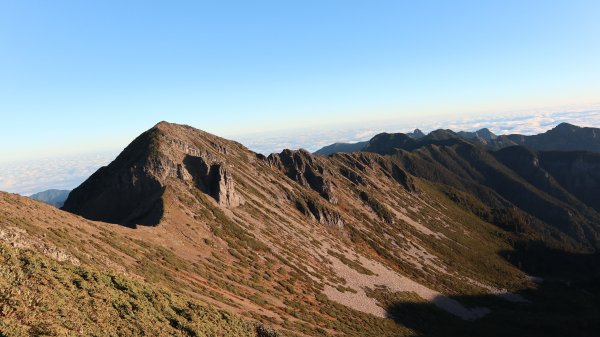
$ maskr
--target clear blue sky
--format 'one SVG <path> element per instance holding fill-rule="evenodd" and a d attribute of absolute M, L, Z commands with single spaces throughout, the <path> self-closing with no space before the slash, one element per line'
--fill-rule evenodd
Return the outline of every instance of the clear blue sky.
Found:
<path fill-rule="evenodd" d="M 0 161 L 119 147 L 160 120 L 185 123 L 222 135 L 342 122 L 347 123 L 430 114 L 460 114 L 594 101 L 600 98 L 600 2 L 594 1 L 238 1 L 33 1 L 0 1 Z"/>

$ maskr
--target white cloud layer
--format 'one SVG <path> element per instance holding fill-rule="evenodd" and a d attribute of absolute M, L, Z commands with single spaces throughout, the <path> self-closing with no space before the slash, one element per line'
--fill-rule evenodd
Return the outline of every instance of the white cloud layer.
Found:
<path fill-rule="evenodd" d="M 337 142 L 355 142 L 368 140 L 380 132 L 412 132 L 416 127 L 427 133 L 436 129 L 451 129 L 455 131 L 472 131 L 487 127 L 496 134 L 509 134 L 513 133 L 526 134 L 536 134 L 544 132 L 563 122 L 566 122 L 580 126 L 600 127 L 600 108 L 591 110 L 572 112 L 520 112 L 481 117 L 467 117 L 452 120 L 448 119 L 410 120 L 374 123 L 360 126 L 352 126 L 337 128 L 308 129 L 261 135 L 236 136 L 236 140 L 257 152 L 267 154 L 280 151 L 286 148 L 296 149 L 303 148 L 313 152 L 324 146 Z"/>
<path fill-rule="evenodd" d="M 418 127 L 426 133 L 437 128 L 471 131 L 486 127 L 496 134 L 507 134 L 511 133 L 534 134 L 543 132 L 562 122 L 583 126 L 600 127 L 600 109 L 591 109 L 586 111 L 570 112 L 536 112 L 504 114 L 490 117 L 466 117 L 459 120 L 410 120 L 390 122 L 382 122 L 359 126 L 329 127 L 305 129 L 232 137 L 254 151 L 265 154 L 281 151 L 286 148 L 295 149 L 304 148 L 312 152 L 326 145 L 336 142 L 354 142 L 367 140 L 376 134 L 382 132 L 408 132 Z M 52 188 L 61 189 L 71 189 L 77 186 L 99 168 L 107 164 L 116 157 L 116 153 L 96 153 L 87 155 L 62 158 L 53 158 L 6 164 L 0 164 L 0 190 L 27 195 Z"/>
<path fill-rule="evenodd" d="M 24 195 L 28 195 L 49 189 L 64 189 L 68 190 L 72 189 L 80 184 L 99 168 L 106 165 L 116 157 L 115 153 L 99 153 L 93 154 L 59 158 L 52 158 L 19 162 L 0 165 L 0 190 L 13 193 L 18 193 Z"/>

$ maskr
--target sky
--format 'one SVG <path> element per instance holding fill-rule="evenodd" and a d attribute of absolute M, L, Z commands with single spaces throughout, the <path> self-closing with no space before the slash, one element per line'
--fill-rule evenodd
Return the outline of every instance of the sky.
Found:
<path fill-rule="evenodd" d="M 591 111 L 600 101 L 600 1 L 349 1 L 52 1 L 0 1 L 0 175 L 0 191 L 8 179 L 6 167 L 22 167 L 22 171 L 33 170 L 32 162 L 73 163 L 63 158 L 88 158 L 75 163 L 89 169 L 111 157 L 140 133 L 162 120 L 187 124 L 229 138 L 243 140 L 259 151 L 277 150 L 281 144 L 310 148 L 336 137 L 351 138 L 366 130 L 424 126 L 455 121 L 493 120 L 494 116 L 518 113 L 533 115 L 548 112 Z M 23 184 L 30 180 L 26 174 L 10 180 Z"/>

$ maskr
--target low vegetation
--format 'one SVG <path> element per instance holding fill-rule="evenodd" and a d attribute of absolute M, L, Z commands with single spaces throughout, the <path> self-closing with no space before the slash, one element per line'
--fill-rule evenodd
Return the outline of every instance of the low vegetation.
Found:
<path fill-rule="evenodd" d="M 198 302 L 126 277 L 86 267 L 78 267 L 65 263 L 60 263 L 29 250 L 16 249 L 2 244 L 0 248 L 0 336 L 191 336 L 279 336 L 273 331 Z"/>

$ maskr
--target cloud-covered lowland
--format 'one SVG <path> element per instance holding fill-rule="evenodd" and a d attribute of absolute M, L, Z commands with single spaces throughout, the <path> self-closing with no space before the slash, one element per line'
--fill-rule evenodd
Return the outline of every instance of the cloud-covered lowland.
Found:
<path fill-rule="evenodd" d="M 28 195 L 49 189 L 63 189 L 70 190 L 77 186 L 86 179 L 99 168 L 106 165 L 116 157 L 116 153 L 108 152 L 98 153 L 75 156 L 41 159 L 9 163 L 0 165 L 0 190 L 13 193 L 18 193 L 24 195 Z"/>
<path fill-rule="evenodd" d="M 337 142 L 355 142 L 368 140 L 380 132 L 412 132 L 416 127 L 427 133 L 436 129 L 451 129 L 455 131 L 472 131 L 487 127 L 496 134 L 524 134 L 528 135 L 541 133 L 563 122 L 574 124 L 580 126 L 600 127 L 600 109 L 591 109 L 586 111 L 568 112 L 519 112 L 481 117 L 466 117 L 459 119 L 449 117 L 414 120 L 406 120 L 374 123 L 358 126 L 349 126 L 337 128 L 304 129 L 275 133 L 247 135 L 233 138 L 255 151 L 265 154 L 281 151 L 286 148 L 294 149 L 303 148 L 313 152 L 324 146 Z"/>
<path fill-rule="evenodd" d="M 524 112 L 483 117 L 467 117 L 459 119 L 409 120 L 390 122 L 381 122 L 358 126 L 328 127 L 304 129 L 281 132 L 273 132 L 232 137 L 254 151 L 267 154 L 287 148 L 293 149 L 304 148 L 312 152 L 326 145 L 336 142 L 354 142 L 367 140 L 379 132 L 408 132 L 418 127 L 426 133 L 437 128 L 471 131 L 486 127 L 496 134 L 535 134 L 543 132 L 562 122 L 583 126 L 600 127 L 600 109 L 591 109 L 586 111 L 572 112 Z M 24 195 L 28 195 L 48 189 L 71 189 L 77 186 L 99 168 L 106 165 L 116 157 L 118 151 L 111 151 L 61 158 L 52 158 L 0 164 L 0 190 Z"/>

